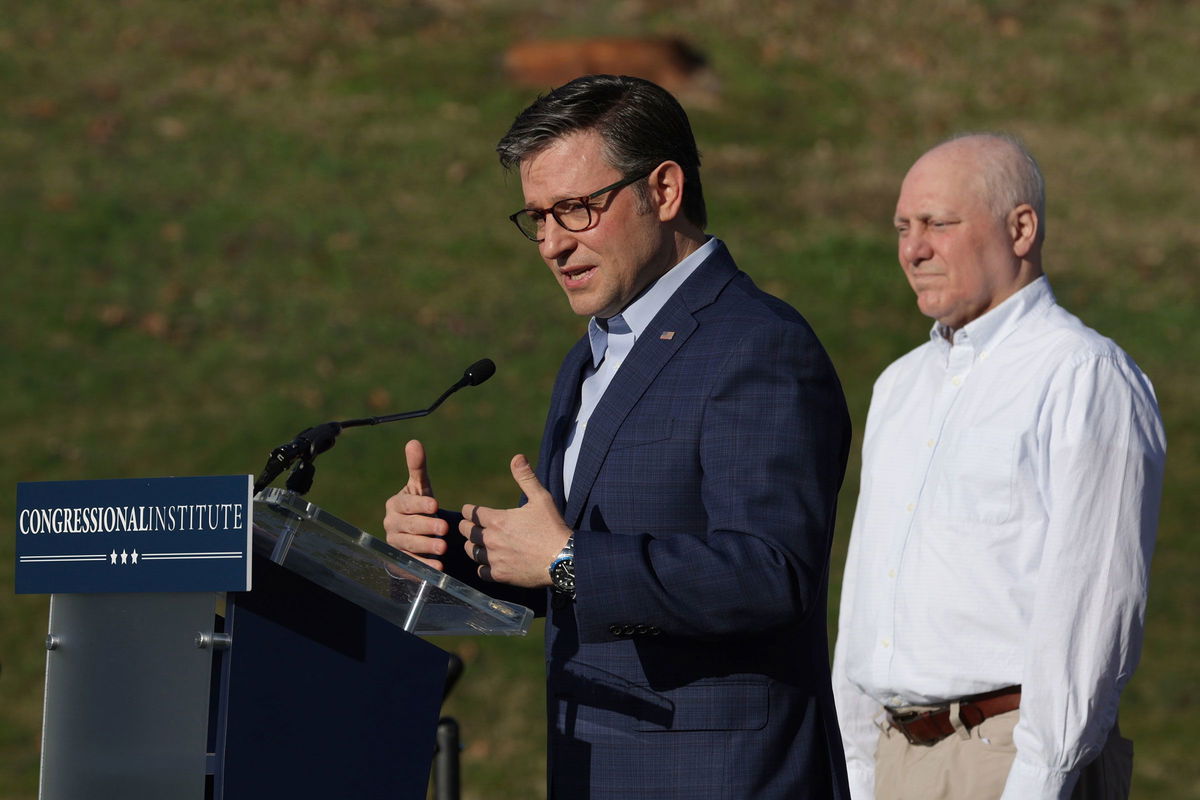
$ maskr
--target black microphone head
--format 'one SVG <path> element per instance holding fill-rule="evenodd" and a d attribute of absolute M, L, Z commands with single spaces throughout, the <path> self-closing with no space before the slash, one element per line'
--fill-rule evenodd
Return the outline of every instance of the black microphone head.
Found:
<path fill-rule="evenodd" d="M 491 359 L 485 358 L 474 363 L 464 371 L 463 378 L 469 386 L 477 386 L 489 379 L 494 375 L 496 368 L 494 363 Z"/>

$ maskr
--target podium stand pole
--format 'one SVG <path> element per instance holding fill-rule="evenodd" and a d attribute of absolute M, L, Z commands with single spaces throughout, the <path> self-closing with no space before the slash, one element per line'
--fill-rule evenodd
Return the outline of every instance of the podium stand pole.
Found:
<path fill-rule="evenodd" d="M 215 593 L 58 595 L 51 596 L 40 798 L 44 800 L 170 798 L 200 800 L 204 797 L 211 650 L 200 648 L 200 636 L 214 634 Z"/>

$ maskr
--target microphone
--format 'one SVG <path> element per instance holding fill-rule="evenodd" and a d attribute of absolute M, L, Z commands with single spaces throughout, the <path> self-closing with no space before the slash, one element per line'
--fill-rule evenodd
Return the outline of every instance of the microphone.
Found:
<path fill-rule="evenodd" d="M 491 359 L 485 358 L 476 362 L 467 368 L 464 372 L 463 379 L 471 386 L 477 386 L 488 380 L 495 374 L 496 368 L 494 363 Z"/>
<path fill-rule="evenodd" d="M 493 376 L 497 367 L 491 359 L 484 358 L 473 363 L 464 372 L 461 378 L 425 409 L 380 416 L 329 422 L 308 428 L 302 431 L 290 442 L 275 448 L 271 453 L 263 470 L 255 482 L 254 493 L 258 494 L 298 459 L 300 461 L 289 478 L 287 488 L 302 495 L 310 489 L 315 471 L 313 462 L 317 456 L 333 447 L 340 432 L 346 428 L 378 424 L 426 416 L 438 408 L 450 395 L 467 386 L 478 386 Z"/>

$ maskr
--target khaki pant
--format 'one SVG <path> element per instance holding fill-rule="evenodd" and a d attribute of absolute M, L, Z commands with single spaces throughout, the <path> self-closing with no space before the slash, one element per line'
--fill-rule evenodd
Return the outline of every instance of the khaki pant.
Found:
<path fill-rule="evenodd" d="M 1000 797 L 1015 755 L 1012 734 L 1019 717 L 1019 711 L 1012 711 L 986 720 L 970 731 L 967 738 L 954 734 L 932 746 L 909 745 L 903 734 L 889 726 L 881 733 L 876 756 L 876 800 L 995 800 Z M 1095 760 L 1084 767 L 1072 795 L 1072 800 L 1127 800 L 1130 790 L 1133 750 L 1132 742 L 1121 737 L 1115 724 L 1103 750 Z"/>

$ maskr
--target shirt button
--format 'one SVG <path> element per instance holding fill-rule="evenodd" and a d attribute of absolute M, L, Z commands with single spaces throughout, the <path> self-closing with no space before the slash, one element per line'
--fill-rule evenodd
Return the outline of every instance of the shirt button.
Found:
<path fill-rule="evenodd" d="M 926 445 L 928 448 L 932 448 L 935 444 L 935 440 L 934 439 L 931 439 L 927 440 Z"/>
<path fill-rule="evenodd" d="M 887 574 L 889 578 L 895 578 L 897 573 L 895 569 L 889 569 Z"/>
<path fill-rule="evenodd" d="M 915 507 L 913 503 L 910 503 L 906 505 L 905 510 L 909 512 L 913 511 Z"/>
<path fill-rule="evenodd" d="M 885 649 L 890 647 L 890 640 L 886 639 L 880 641 L 883 648 L 885 648 Z"/>
<path fill-rule="evenodd" d="M 951 383 L 955 386 L 960 386 L 962 381 L 960 377 L 956 376 L 951 379 Z"/>

